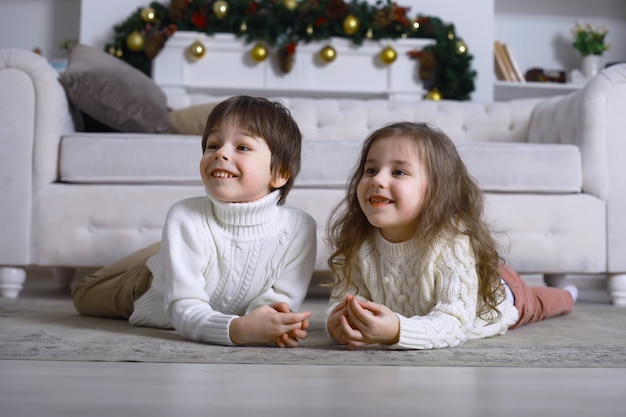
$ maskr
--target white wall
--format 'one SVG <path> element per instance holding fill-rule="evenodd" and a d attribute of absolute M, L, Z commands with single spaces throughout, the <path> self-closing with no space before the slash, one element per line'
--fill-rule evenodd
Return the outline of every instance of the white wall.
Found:
<path fill-rule="evenodd" d="M 63 57 L 63 52 L 58 49 L 58 45 L 66 38 L 78 39 L 83 43 L 103 47 L 113 36 L 113 26 L 121 22 L 139 7 L 148 5 L 150 0 L 0 0 L 0 48 L 9 47 L 17 47 L 31 50 L 35 47 L 40 47 L 48 58 Z M 459 36 L 464 39 L 474 57 L 472 65 L 477 72 L 476 89 L 471 98 L 477 101 L 491 101 L 493 96 L 492 75 L 492 41 L 494 37 L 494 24 L 493 20 L 494 0 L 472 0 L 471 8 L 466 6 L 466 0 L 396 0 L 399 5 L 411 8 L 409 15 L 423 14 L 440 17 L 445 23 L 453 23 Z"/>
<path fill-rule="evenodd" d="M 608 26 L 610 32 L 607 39 L 612 46 L 603 57 L 605 62 L 626 61 L 626 0 L 594 0 L 591 6 L 589 0 L 471 0 L 471 4 L 466 0 L 396 0 L 400 5 L 411 7 L 410 15 L 422 14 L 438 16 L 445 22 L 454 24 L 457 32 L 466 42 L 474 58 L 473 67 L 477 72 L 476 89 L 471 98 L 477 101 L 491 101 L 493 94 L 493 80 L 492 43 L 495 38 L 509 44 L 523 72 L 533 67 L 571 70 L 580 67 L 580 56 L 571 46 L 572 38 L 571 29 L 577 20 Z M 0 0 L 0 48 L 15 47 L 31 50 L 38 46 L 47 58 L 57 58 L 65 56 L 58 46 L 66 39 L 78 39 L 82 42 L 96 46 L 102 46 L 112 38 L 114 25 L 120 23 L 136 9 L 148 5 L 151 0 Z"/>
<path fill-rule="evenodd" d="M 523 73 L 533 67 L 547 69 L 560 70 L 564 69 L 568 72 L 581 67 L 581 55 L 572 47 L 573 39 L 572 29 L 577 21 L 605 27 L 610 30 L 606 39 L 612 47 L 601 57 L 606 63 L 626 60 L 626 2 L 622 0 L 594 0 L 594 6 L 590 6 L 589 0 L 574 0 L 545 2 L 545 0 L 527 0 L 523 2 L 516 0 L 496 0 L 495 7 L 496 18 L 495 25 L 495 38 L 503 42 L 508 43 Z"/>
<path fill-rule="evenodd" d="M 494 0 L 394 0 L 401 6 L 411 6 L 410 15 L 421 14 L 436 16 L 441 18 L 443 22 L 454 24 L 457 35 L 461 37 L 469 47 L 469 51 L 474 57 L 472 67 L 478 74 L 475 80 L 475 90 L 472 95 L 472 101 L 491 102 L 493 97 L 493 52 L 494 26 Z"/>
<path fill-rule="evenodd" d="M 122 22 L 136 10 L 140 7 L 144 7 L 150 4 L 151 0 L 79 0 L 81 3 L 80 28 L 80 43 L 102 47 L 107 43 L 112 40 L 114 34 L 113 30 L 113 26 Z M 170 1 L 159 1 L 161 3 L 166 4 Z"/>
<path fill-rule="evenodd" d="M 80 17 L 80 0 L 0 0 L 0 48 L 18 48 L 30 50 L 40 48 L 44 56 L 51 58 L 60 58 L 64 56 L 64 51 L 59 49 L 59 45 L 67 39 L 78 39 L 78 24 Z"/>
<path fill-rule="evenodd" d="M 472 0 L 472 7 L 459 7 L 464 4 L 466 0 L 397 0 L 398 5 L 411 8 L 408 15 L 413 16 L 420 14 L 436 16 L 440 18 L 446 23 L 451 23 L 455 25 L 457 35 L 461 36 L 469 47 L 474 58 L 472 65 L 478 74 L 475 82 L 476 89 L 472 96 L 472 100 L 490 102 L 493 96 L 492 73 L 493 69 L 492 56 L 492 43 L 494 36 L 493 12 L 494 8 L 493 0 Z M 124 19 L 139 7 L 150 3 L 142 0 L 82 0 L 82 6 L 80 36 L 81 42 L 103 47 L 113 36 L 112 26 Z"/>

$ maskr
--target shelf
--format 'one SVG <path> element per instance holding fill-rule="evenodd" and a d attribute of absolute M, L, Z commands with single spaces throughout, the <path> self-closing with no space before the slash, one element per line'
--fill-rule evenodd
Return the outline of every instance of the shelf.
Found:
<path fill-rule="evenodd" d="M 574 16 L 578 16 L 586 18 L 597 17 L 626 18 L 626 8 L 624 8 L 623 0 L 594 0 L 593 3 L 588 0 L 527 0 L 523 1 L 515 0 L 494 0 L 494 9 L 496 13 L 509 13 L 535 15 Z"/>
<path fill-rule="evenodd" d="M 544 82 L 522 82 L 518 83 L 501 81 L 494 82 L 494 97 L 496 101 L 507 101 L 512 99 L 525 98 L 539 98 L 548 97 L 556 95 L 568 94 L 581 88 L 583 84 Z"/>
<path fill-rule="evenodd" d="M 298 47 L 298 55 L 291 71 L 286 73 L 279 68 L 275 53 L 270 53 L 270 58 L 258 63 L 250 57 L 250 51 L 254 45 L 250 44 L 232 34 L 217 33 L 211 36 L 194 32 L 177 31 L 155 59 L 153 67 L 153 80 L 168 93 L 183 91 L 208 91 L 229 94 L 251 93 L 274 96 L 313 96 L 390 98 L 407 101 L 420 101 L 425 93 L 420 80 L 416 77 L 416 61 L 410 58 L 408 52 L 414 50 L 420 50 L 433 43 L 433 39 L 406 39 L 367 41 L 358 46 L 343 38 L 333 38 L 320 42 L 311 42 Z M 195 41 L 201 41 L 205 46 L 207 56 L 196 60 L 190 59 L 185 51 Z M 380 52 L 386 45 L 392 45 L 397 52 L 397 59 L 392 64 L 385 64 L 380 58 Z M 319 55 L 320 50 L 329 44 L 336 50 L 337 58 L 331 62 L 324 62 Z"/>
<path fill-rule="evenodd" d="M 526 85 L 515 85 L 495 81 L 493 99 L 499 101 L 515 98 L 544 97 L 565 94 L 579 89 L 586 81 L 573 78 L 572 74 L 582 66 L 581 54 L 573 48 L 573 28 L 577 21 L 608 28 L 609 32 L 607 40 L 611 47 L 602 57 L 602 64 L 626 61 L 626 8 L 622 0 L 525 0 L 494 0 L 494 39 L 508 44 L 517 62 L 523 73 L 534 68 L 550 71 L 565 71 L 568 75 L 569 84 L 543 83 L 526 83 Z"/>

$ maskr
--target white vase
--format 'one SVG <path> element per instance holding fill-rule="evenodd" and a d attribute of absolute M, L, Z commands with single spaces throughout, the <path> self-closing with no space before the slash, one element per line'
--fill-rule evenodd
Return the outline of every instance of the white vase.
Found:
<path fill-rule="evenodd" d="M 583 75 L 587 78 L 591 78 L 595 76 L 599 72 L 601 68 L 601 55 L 587 55 L 582 58 L 582 62 L 581 71 Z"/>

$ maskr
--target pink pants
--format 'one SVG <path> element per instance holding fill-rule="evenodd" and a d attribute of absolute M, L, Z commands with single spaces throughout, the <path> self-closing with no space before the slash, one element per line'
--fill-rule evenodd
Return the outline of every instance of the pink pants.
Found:
<path fill-rule="evenodd" d="M 574 300 L 569 292 L 561 288 L 541 287 L 529 287 L 519 275 L 519 274 L 507 265 L 501 265 L 499 269 L 500 274 L 503 280 L 508 284 L 515 299 L 515 306 L 519 312 L 519 317 L 517 322 L 509 328 L 512 329 L 524 325 L 540 321 L 555 316 L 567 314 L 573 310 Z"/>

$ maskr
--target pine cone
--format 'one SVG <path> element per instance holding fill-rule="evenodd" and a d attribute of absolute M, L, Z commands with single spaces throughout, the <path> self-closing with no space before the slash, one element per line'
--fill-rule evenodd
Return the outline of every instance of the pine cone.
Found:
<path fill-rule="evenodd" d="M 295 54 L 289 52 L 285 49 L 280 49 L 278 55 L 278 65 L 282 72 L 286 74 L 292 70 L 295 63 Z"/>
<path fill-rule="evenodd" d="M 342 0 L 330 0 L 327 4 L 324 10 L 325 15 L 330 19 L 340 19 L 344 17 L 348 12 L 348 7 L 346 3 Z"/>
<path fill-rule="evenodd" d="M 389 26 L 395 21 L 397 17 L 396 13 L 394 9 L 390 7 L 386 7 L 377 11 L 374 15 L 372 19 L 373 23 L 380 28 L 383 29 Z"/>
<path fill-rule="evenodd" d="M 428 52 L 424 52 L 421 57 L 419 61 L 419 76 L 422 81 L 428 81 L 434 73 L 437 63 L 437 59 L 432 53 Z"/>
<path fill-rule="evenodd" d="M 186 0 L 172 0 L 170 4 L 169 11 L 169 15 L 173 22 L 179 22 L 183 20 L 187 11 L 189 4 Z"/>
<path fill-rule="evenodd" d="M 300 7 L 300 11 L 304 13 L 314 11 L 320 6 L 319 1 L 320 0 L 306 0 Z"/>
<path fill-rule="evenodd" d="M 159 32 L 148 34 L 145 43 L 144 50 L 144 54 L 147 59 L 151 60 L 155 58 L 164 46 L 166 39 L 165 33 Z"/>

